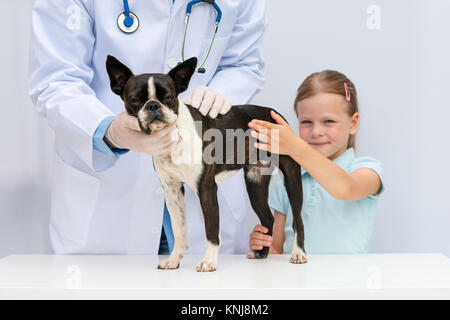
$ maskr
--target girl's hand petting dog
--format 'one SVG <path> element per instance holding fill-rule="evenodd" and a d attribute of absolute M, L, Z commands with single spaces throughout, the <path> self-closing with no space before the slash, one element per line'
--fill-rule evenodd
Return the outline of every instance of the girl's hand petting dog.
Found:
<path fill-rule="evenodd" d="M 291 146 L 298 145 L 298 141 L 302 139 L 296 134 L 285 120 L 279 115 L 273 111 L 271 111 L 271 117 L 277 122 L 275 123 L 253 119 L 248 125 L 252 130 L 251 135 L 262 143 L 255 143 L 255 147 L 259 149 L 279 154 L 291 156 L 294 150 Z"/>

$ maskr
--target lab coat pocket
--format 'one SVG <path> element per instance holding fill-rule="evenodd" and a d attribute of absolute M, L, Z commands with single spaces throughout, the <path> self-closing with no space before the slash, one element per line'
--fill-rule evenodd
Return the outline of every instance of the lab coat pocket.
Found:
<path fill-rule="evenodd" d="M 86 243 L 89 230 L 90 221 L 95 208 L 100 186 L 100 180 L 88 174 L 74 168 L 63 161 L 59 155 L 55 154 L 54 159 L 52 183 L 51 213 L 50 222 L 60 234 L 64 238 L 66 238 L 80 245 L 84 245 Z"/>

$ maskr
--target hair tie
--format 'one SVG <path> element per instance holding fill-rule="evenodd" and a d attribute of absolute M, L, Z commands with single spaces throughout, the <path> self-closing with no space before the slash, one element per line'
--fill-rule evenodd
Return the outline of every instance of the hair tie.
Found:
<path fill-rule="evenodd" d="M 349 90 L 346 82 L 344 82 L 344 85 L 346 93 L 346 99 L 349 103 L 351 101 L 351 97 L 350 92 Z"/>

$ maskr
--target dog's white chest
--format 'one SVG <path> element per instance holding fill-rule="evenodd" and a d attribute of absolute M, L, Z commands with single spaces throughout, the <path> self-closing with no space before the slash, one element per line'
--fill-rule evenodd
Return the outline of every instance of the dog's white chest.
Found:
<path fill-rule="evenodd" d="M 197 186 L 198 180 L 203 171 L 202 150 L 202 140 L 196 130 L 196 126 L 190 113 L 186 106 L 180 101 L 177 125 L 180 137 L 180 141 L 172 152 L 170 153 L 154 157 L 155 168 L 161 180 L 167 181 L 173 179 L 188 184 L 197 194 Z"/>

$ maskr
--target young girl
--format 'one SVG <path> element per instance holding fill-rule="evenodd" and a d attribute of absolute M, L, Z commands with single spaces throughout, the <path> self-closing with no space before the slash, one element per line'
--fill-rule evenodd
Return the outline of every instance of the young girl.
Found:
<path fill-rule="evenodd" d="M 278 114 L 272 112 L 272 117 L 278 124 L 253 119 L 249 124 L 253 137 L 264 143 L 255 143 L 256 148 L 269 151 L 278 144 L 278 153 L 289 155 L 302 166 L 303 201 L 302 214 L 305 231 L 305 250 L 307 254 L 348 254 L 369 252 L 378 198 L 382 189 L 382 168 L 380 162 L 370 157 L 355 157 L 355 136 L 359 123 L 358 103 L 355 86 L 346 76 L 338 72 L 328 70 L 308 76 L 297 91 L 294 108 L 299 120 L 300 138 Z M 269 206 L 274 210 L 275 216 L 272 237 L 266 234 L 268 229 L 260 225 L 256 226 L 250 236 L 250 250 L 260 250 L 265 246 L 270 247 L 270 253 L 291 253 L 293 244 L 292 215 L 287 194 L 281 178 L 275 184 L 269 198 Z M 271 140 L 271 130 L 279 130 L 278 139 Z"/>

